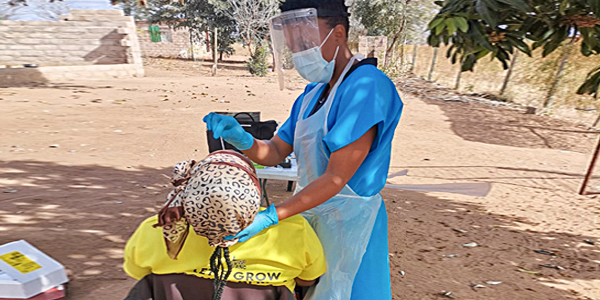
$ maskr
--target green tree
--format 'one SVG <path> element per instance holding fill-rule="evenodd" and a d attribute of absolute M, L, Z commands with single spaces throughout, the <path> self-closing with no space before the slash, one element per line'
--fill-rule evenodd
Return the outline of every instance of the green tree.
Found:
<path fill-rule="evenodd" d="M 263 77 L 268 74 L 268 63 L 267 59 L 268 57 L 268 53 L 265 47 L 261 45 L 257 45 L 255 50 L 247 63 L 247 67 L 250 73 L 256 76 Z"/>
<path fill-rule="evenodd" d="M 435 2 L 442 8 L 429 25 L 430 33 L 427 43 L 438 48 L 442 43 L 450 46 L 446 56 L 454 63 L 461 62 L 463 71 L 472 71 L 477 61 L 489 55 L 500 61 L 505 69 L 509 68 L 509 63 L 516 50 L 531 55 L 534 49 L 542 48 L 542 55 L 547 56 L 567 42 L 574 43 L 580 39 L 580 51 L 583 55 L 588 56 L 600 54 L 600 1 L 596 0 L 447 0 Z M 577 91 L 581 94 L 597 94 L 600 81 L 600 66 L 591 71 L 583 84 Z"/>
<path fill-rule="evenodd" d="M 182 1 L 160 0 L 158 5 L 154 8 L 150 10 L 148 20 L 152 23 L 162 23 L 177 28 L 188 28 L 194 40 L 203 40 L 202 34 L 208 32 L 210 37 L 208 42 L 212 44 L 214 32 L 214 28 L 218 28 L 218 51 L 222 57 L 223 54 L 230 54 L 234 51 L 231 46 L 235 41 L 233 37 L 236 27 L 235 21 L 225 14 L 221 14 L 214 1 L 206 0 L 190 0 Z"/>

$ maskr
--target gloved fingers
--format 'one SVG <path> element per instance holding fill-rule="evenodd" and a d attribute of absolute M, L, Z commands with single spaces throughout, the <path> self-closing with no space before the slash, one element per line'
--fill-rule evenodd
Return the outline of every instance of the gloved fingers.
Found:
<path fill-rule="evenodd" d="M 204 122 L 205 122 L 207 126 L 207 130 L 212 130 L 212 124 L 213 118 L 215 114 L 216 113 L 209 113 L 208 115 L 204 116 L 203 121 Z"/>
<path fill-rule="evenodd" d="M 249 235 L 243 235 L 245 236 L 241 236 L 238 241 L 241 243 L 245 242 L 251 238 L 251 236 Z"/>
<path fill-rule="evenodd" d="M 240 239 L 241 242 L 241 238 L 247 238 L 243 241 L 247 240 L 248 233 L 247 233 L 245 229 L 243 230 L 239 232 L 235 235 L 231 235 L 223 238 L 225 239 L 223 240 L 230 241 L 228 240 Z"/>
<path fill-rule="evenodd" d="M 224 240 L 229 241 L 237 238 L 237 235 L 239 235 L 239 233 L 235 235 L 233 235 L 227 236 L 223 238 Z"/>
<path fill-rule="evenodd" d="M 217 139 L 222 136 L 221 135 L 227 124 L 227 120 L 221 118 L 218 120 L 215 121 L 217 122 L 213 122 L 213 126 L 212 130 L 213 132 L 213 136 L 216 140 Z"/>
<path fill-rule="evenodd" d="M 268 217 L 271 221 L 272 226 L 273 225 L 277 225 L 279 223 L 279 219 L 276 208 L 274 204 L 271 204 L 267 209 L 263 211 Z"/>

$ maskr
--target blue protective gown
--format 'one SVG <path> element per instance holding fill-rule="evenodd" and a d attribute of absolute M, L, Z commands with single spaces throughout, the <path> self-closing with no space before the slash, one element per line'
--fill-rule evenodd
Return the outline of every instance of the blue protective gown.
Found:
<path fill-rule="evenodd" d="M 347 184 L 357 195 L 367 197 L 378 194 L 385 185 L 391 157 L 391 143 L 403 108 L 403 104 L 394 85 L 388 77 L 374 66 L 364 65 L 356 69 L 340 84 L 333 98 L 327 119 L 327 133 L 322 139 L 323 147 L 328 155 L 352 143 L 361 137 L 373 126 L 377 126 L 377 135 L 369 153 L 355 174 Z M 387 214 L 384 205 L 380 205 L 371 235 L 352 288 L 351 299 L 391 299 L 387 227 Z M 278 136 L 286 143 L 294 146 L 294 134 L 299 118 L 306 119 L 318 100 L 318 96 L 312 99 L 303 116 L 299 116 L 305 94 L 320 95 L 324 85 L 309 84 L 302 95 L 295 102 L 289 118 L 279 129 Z M 321 91 L 312 91 L 319 87 Z"/>

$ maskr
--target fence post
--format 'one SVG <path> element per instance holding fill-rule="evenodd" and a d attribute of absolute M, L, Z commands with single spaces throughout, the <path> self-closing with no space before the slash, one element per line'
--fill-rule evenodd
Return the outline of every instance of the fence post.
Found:
<path fill-rule="evenodd" d="M 459 69 L 456 80 L 454 89 L 459 91 L 460 85 L 462 74 L 462 63 L 459 67 Z"/>
<path fill-rule="evenodd" d="M 515 53 L 512 59 L 511 64 L 506 75 L 502 86 L 499 95 L 502 96 L 505 92 L 513 72 L 519 53 L 518 51 L 515 51 Z"/>
<path fill-rule="evenodd" d="M 412 63 L 409 72 L 414 72 L 415 66 L 416 66 L 418 50 L 418 45 L 416 44 L 414 45 L 413 54 Z"/>
<path fill-rule="evenodd" d="M 432 59 L 431 65 L 428 76 L 428 81 L 431 81 L 432 79 L 433 74 L 435 67 L 436 62 L 438 54 L 439 48 L 435 47 L 437 48 L 434 48 L 434 51 Z"/>
<path fill-rule="evenodd" d="M 563 51 L 562 55 L 556 75 L 555 74 L 554 79 L 550 89 L 543 105 L 544 109 L 546 109 L 550 107 L 559 84 L 564 74 L 567 64 L 568 60 L 571 50 L 571 46 L 573 43 L 574 39 L 571 40 L 565 47 Z"/>
<path fill-rule="evenodd" d="M 214 56 L 214 64 L 212 70 L 212 75 L 215 76 L 217 75 L 218 54 L 218 30 L 216 27 L 214 30 L 214 50 L 213 48 Z"/>

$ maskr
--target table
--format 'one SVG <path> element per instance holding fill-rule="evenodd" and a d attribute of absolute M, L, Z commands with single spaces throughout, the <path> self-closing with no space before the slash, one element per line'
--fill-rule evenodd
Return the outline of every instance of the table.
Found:
<path fill-rule="evenodd" d="M 296 182 L 298 179 L 297 165 L 293 159 L 291 168 L 271 167 L 266 167 L 263 169 L 256 169 L 262 191 L 261 204 L 265 201 L 266 206 L 270 206 L 266 189 L 266 183 L 268 179 L 277 180 L 281 180 L 288 181 L 288 191 L 291 191 L 291 187 L 290 183 Z"/>

